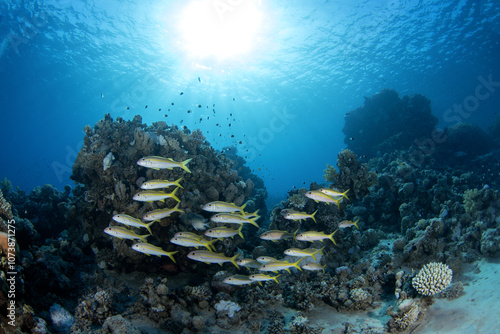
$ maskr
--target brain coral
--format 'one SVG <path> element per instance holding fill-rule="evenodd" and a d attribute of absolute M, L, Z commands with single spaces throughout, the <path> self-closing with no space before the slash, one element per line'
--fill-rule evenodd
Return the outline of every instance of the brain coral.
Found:
<path fill-rule="evenodd" d="M 421 294 L 426 296 L 430 296 L 440 292 L 446 288 L 451 283 L 452 277 L 452 271 L 447 265 L 440 263 L 432 262 L 424 266 L 417 275 L 413 278 L 412 283 L 413 287 Z"/>

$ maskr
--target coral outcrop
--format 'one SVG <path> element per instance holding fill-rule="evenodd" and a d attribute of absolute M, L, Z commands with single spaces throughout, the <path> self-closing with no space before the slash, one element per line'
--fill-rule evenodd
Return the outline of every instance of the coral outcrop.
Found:
<path fill-rule="evenodd" d="M 377 94 L 365 99 L 363 106 L 349 112 L 345 116 L 345 124 L 343 130 L 347 147 L 357 154 L 372 157 L 391 151 L 409 148 L 415 140 L 424 137 L 429 137 L 437 123 L 437 118 L 431 114 L 430 100 L 422 95 L 416 95 L 399 97 L 397 91 L 385 89 Z"/>
<path fill-rule="evenodd" d="M 413 278 L 412 283 L 413 287 L 421 294 L 425 296 L 429 296 L 434 295 L 440 292 L 449 286 L 451 282 L 452 278 L 452 270 L 446 265 L 441 263 L 431 262 L 423 267 L 417 275 Z"/>

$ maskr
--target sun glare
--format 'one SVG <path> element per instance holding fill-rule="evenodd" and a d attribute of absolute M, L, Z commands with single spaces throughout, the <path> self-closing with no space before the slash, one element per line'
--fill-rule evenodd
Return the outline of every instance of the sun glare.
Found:
<path fill-rule="evenodd" d="M 227 1 L 199 0 L 191 3 L 187 6 L 182 14 L 179 27 L 180 29 L 182 47 L 186 50 L 189 56 L 196 58 L 204 58 L 215 57 L 219 60 L 239 55 L 245 54 L 252 50 L 253 44 L 261 22 L 262 15 L 256 2 L 252 0 Z"/>

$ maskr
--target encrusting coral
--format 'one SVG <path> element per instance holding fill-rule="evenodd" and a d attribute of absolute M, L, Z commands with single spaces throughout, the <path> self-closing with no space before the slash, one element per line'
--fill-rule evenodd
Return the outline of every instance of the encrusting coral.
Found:
<path fill-rule="evenodd" d="M 413 287 L 421 294 L 425 296 L 431 296 L 436 294 L 440 292 L 449 286 L 451 282 L 452 278 L 452 270 L 446 265 L 441 263 L 431 262 L 423 267 L 417 275 L 413 278 L 412 283 Z"/>

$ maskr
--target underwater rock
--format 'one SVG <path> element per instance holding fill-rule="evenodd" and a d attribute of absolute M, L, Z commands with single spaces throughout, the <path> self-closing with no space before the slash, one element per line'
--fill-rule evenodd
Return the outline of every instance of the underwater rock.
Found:
<path fill-rule="evenodd" d="M 431 114 L 430 100 L 420 94 L 399 98 L 398 93 L 393 90 L 385 89 L 370 97 L 365 99 L 364 105 L 354 110 L 348 112 L 345 116 L 345 124 L 343 130 L 345 137 L 344 141 L 348 148 L 357 154 L 372 157 L 396 150 L 409 148 L 415 140 L 425 137 L 429 137 L 437 123 L 437 118 Z"/>
<path fill-rule="evenodd" d="M 481 243 L 480 249 L 481 253 L 489 257 L 495 256 L 500 250 L 500 235 L 497 228 L 491 228 L 486 230 L 482 233 L 481 238 L 480 245 Z"/>
<path fill-rule="evenodd" d="M 105 333 L 110 333 L 131 334 L 140 334 L 141 332 L 131 324 L 128 320 L 124 319 L 121 315 L 117 315 L 108 317 L 105 321 L 102 326 L 102 331 Z"/>
<path fill-rule="evenodd" d="M 57 332 L 62 333 L 70 333 L 72 327 L 75 321 L 73 315 L 59 305 L 55 304 L 50 307 L 50 316 L 52 321 L 52 325 Z"/>

